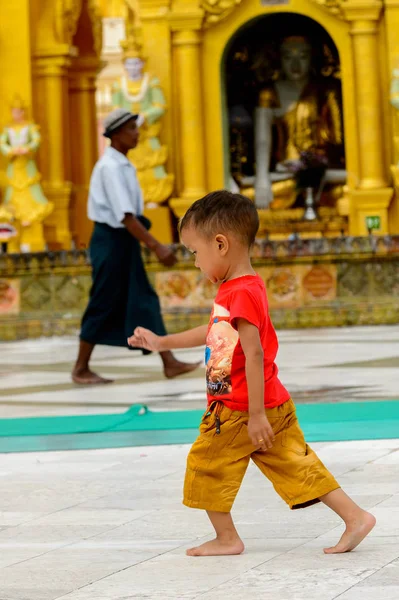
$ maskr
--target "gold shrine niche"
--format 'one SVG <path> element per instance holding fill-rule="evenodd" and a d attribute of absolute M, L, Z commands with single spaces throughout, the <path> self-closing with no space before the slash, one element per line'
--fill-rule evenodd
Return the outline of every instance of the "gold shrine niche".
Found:
<path fill-rule="evenodd" d="M 347 177 L 345 158 L 340 60 L 336 46 L 325 30 L 314 19 L 291 13 L 280 13 L 259 18 L 241 28 L 231 41 L 225 53 L 224 64 L 229 143 L 227 160 L 231 178 L 230 186 L 253 198 L 258 208 L 261 219 L 260 233 L 283 238 L 290 232 L 314 237 L 318 235 L 335 236 L 348 231 L 346 187 Z"/>

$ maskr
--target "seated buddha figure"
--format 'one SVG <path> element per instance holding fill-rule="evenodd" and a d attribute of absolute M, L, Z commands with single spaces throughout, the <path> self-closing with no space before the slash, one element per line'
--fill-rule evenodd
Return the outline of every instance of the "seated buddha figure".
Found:
<path fill-rule="evenodd" d="M 297 36 L 284 38 L 280 47 L 281 76 L 271 85 L 261 90 L 259 96 L 259 103 L 255 113 L 255 147 L 256 163 L 255 196 L 257 208 L 287 209 L 294 204 L 297 196 L 296 184 L 292 172 L 288 167 L 289 162 L 298 160 L 303 152 L 314 152 L 327 158 L 331 182 L 344 183 L 342 133 L 341 109 L 336 91 L 327 80 L 317 79 L 312 76 L 312 49 L 308 38 Z"/>

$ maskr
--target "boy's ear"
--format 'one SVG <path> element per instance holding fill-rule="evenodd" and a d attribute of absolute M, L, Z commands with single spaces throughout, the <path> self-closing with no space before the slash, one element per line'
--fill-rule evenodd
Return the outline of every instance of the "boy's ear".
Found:
<path fill-rule="evenodd" d="M 224 256 L 227 252 L 229 248 L 229 242 L 227 238 L 227 237 L 222 234 L 218 234 L 215 239 L 218 249 L 222 256 Z"/>

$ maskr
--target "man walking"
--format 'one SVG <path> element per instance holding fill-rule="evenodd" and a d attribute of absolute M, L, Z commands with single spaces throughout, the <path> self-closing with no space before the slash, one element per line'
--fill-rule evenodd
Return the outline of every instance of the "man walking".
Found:
<path fill-rule="evenodd" d="M 171 248 L 160 243 L 149 233 L 150 223 L 142 214 L 144 207 L 142 193 L 137 180 L 135 169 L 127 157 L 129 150 L 136 147 L 139 137 L 137 116 L 124 109 L 116 109 L 106 118 L 104 136 L 110 138 L 111 144 L 95 166 L 90 185 L 88 208 L 88 216 L 95 223 L 90 245 L 90 254 L 93 281 L 89 302 L 82 320 L 78 357 L 72 373 L 72 380 L 78 384 L 101 384 L 113 382 L 92 372 L 88 364 L 96 344 L 128 347 L 127 340 L 137 326 L 148 328 L 160 335 L 166 335 L 158 297 L 148 281 L 141 254 L 140 242 L 154 252 L 163 265 L 171 267 L 177 262 Z M 200 365 L 181 362 L 176 359 L 171 352 L 160 352 L 166 378 L 172 378 L 194 370 Z"/>

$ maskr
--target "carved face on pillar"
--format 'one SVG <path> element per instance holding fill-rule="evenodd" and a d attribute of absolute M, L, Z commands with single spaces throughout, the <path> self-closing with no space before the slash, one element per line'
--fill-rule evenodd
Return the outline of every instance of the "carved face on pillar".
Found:
<path fill-rule="evenodd" d="M 281 46 L 281 64 L 282 70 L 285 76 L 289 81 L 298 82 L 303 82 L 308 79 L 311 67 L 312 52 L 310 44 L 306 38 L 298 36 L 285 38 Z"/>
<path fill-rule="evenodd" d="M 138 57 L 127 58 L 124 62 L 124 66 L 129 79 L 133 80 L 137 80 L 141 78 L 144 65 L 144 63 L 142 59 Z"/>

